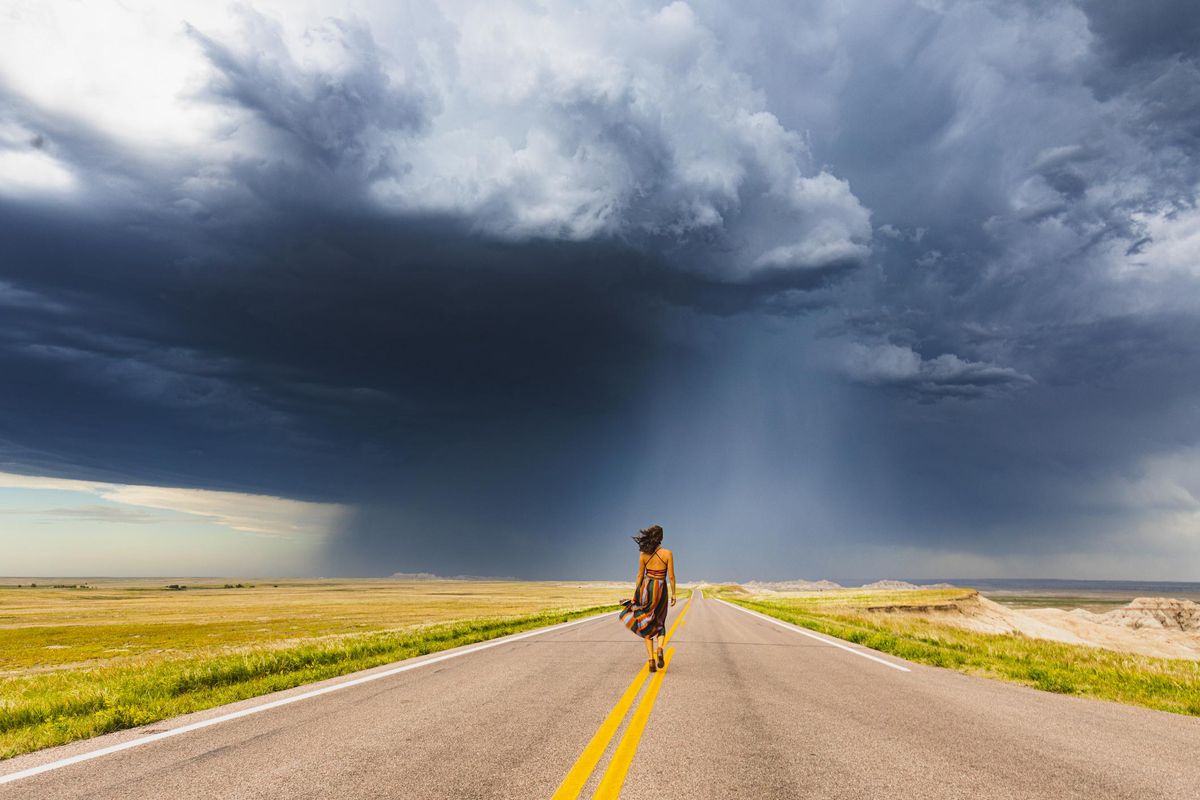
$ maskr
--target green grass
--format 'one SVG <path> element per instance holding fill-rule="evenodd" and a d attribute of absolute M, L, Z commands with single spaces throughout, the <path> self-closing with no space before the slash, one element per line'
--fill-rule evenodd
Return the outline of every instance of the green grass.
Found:
<path fill-rule="evenodd" d="M 151 658 L 96 667 L 33 671 L 0 680 L 0 760 L 34 750 L 147 723 L 400 660 L 561 622 L 617 608 L 606 605 L 573 610 L 444 623 L 419 630 L 365 633 L 296 645 L 163 660 Z"/>
<path fill-rule="evenodd" d="M 13 579 L 0 586 L 0 758 L 146 723 L 365 668 L 616 607 L 615 600 L 630 593 L 632 586 L 581 582 L 346 580 L 161 579 L 106 579 L 70 581 Z M 187 590 L 168 590 L 170 584 L 186 584 Z"/>
<path fill-rule="evenodd" d="M 1114 701 L 1200 717 L 1200 662 L 1152 657 L 1036 639 L 1017 634 L 985 634 L 927 620 L 914 613 L 870 614 L 866 607 L 895 603 L 895 593 L 873 594 L 822 593 L 816 596 L 754 597 L 726 591 L 718 596 L 744 607 L 825 634 L 916 662 L 1014 682 L 1046 691 Z M 938 595 L 928 592 L 904 592 L 901 601 L 905 605 L 933 604 L 953 599 L 953 589 Z"/>

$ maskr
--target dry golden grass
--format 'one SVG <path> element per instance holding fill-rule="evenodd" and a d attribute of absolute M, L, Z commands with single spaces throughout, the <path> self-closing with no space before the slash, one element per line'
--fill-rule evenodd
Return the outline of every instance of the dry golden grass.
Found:
<path fill-rule="evenodd" d="M 965 588 L 906 590 L 873 590 L 857 588 L 846 588 L 833 590 L 792 592 L 780 592 L 753 596 L 758 600 L 777 600 L 815 610 L 822 609 L 864 609 L 876 607 L 923 607 L 936 606 L 974 597 L 977 593 L 975 589 Z"/>
<path fill-rule="evenodd" d="M 224 589 L 225 581 L 173 579 L 167 580 L 107 580 L 91 582 L 83 589 L 25 588 L 0 587 L 0 676 L 31 671 L 228 652 L 232 649 L 283 645 L 325 637 L 384 631 L 407 631 L 426 625 L 486 617 L 503 617 L 610 604 L 630 591 L 598 583 L 490 581 L 243 581 L 244 588 Z M 170 582 L 189 586 L 185 591 L 164 590 Z"/>
<path fill-rule="evenodd" d="M 0 758 L 206 708 L 370 667 L 609 609 L 632 588 L 613 584 L 497 581 L 255 581 L 241 588 L 224 588 L 225 581 L 102 581 L 87 589 L 0 587 Z M 166 583 L 188 584 L 185 591 L 164 590 Z"/>

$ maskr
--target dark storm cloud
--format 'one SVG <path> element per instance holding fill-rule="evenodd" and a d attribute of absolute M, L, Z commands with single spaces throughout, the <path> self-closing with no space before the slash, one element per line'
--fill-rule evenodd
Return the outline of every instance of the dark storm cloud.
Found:
<path fill-rule="evenodd" d="M 830 464 L 857 486 L 880 540 L 920 542 L 933 550 L 957 548 L 996 556 L 1021 552 L 1060 553 L 1105 548 L 1136 558 L 1152 504 L 1132 498 L 1152 494 L 1149 464 L 1168 453 L 1191 459 L 1200 436 L 1193 400 L 1197 392 L 1197 251 L 1184 243 L 1196 206 L 1200 74 L 1196 70 L 1194 10 L 1182 3 L 1057 5 L 887 4 L 870 14 L 825 14 L 825 4 L 810 4 L 805 22 L 822 33 L 801 39 L 784 16 L 765 26 L 743 26 L 770 41 L 753 73 L 769 89 L 773 109 L 790 125 L 828 104 L 835 112 L 811 131 L 815 152 L 848 180 L 877 225 L 873 280 L 839 297 L 846 310 L 825 328 L 837 371 L 867 388 L 844 402 L 857 434 Z M 796 91 L 787 71 L 772 70 L 782 51 L 809 68 L 809 86 Z M 879 397 L 879 391 L 917 403 L 907 407 Z"/>
<path fill-rule="evenodd" d="M 6 394 L 8 420 L 24 420 L 4 437 L 19 443 L 68 441 L 73 451 L 60 454 L 66 463 L 110 463 L 111 477 L 128 480 L 147 467 L 197 483 L 338 496 L 382 466 L 395 467 L 413 452 L 474 429 L 536 414 L 586 415 L 614 400 L 619 374 L 653 352 L 653 336 L 639 319 L 648 301 L 619 287 L 634 278 L 599 268 L 616 254 L 594 246 L 516 246 L 477 241 L 436 220 L 399 227 L 392 221 L 316 219 L 253 236 L 259 247 L 255 262 L 189 264 L 171 245 L 154 246 L 137 235 L 113 234 L 72 221 L 69 237 L 60 221 L 6 215 L 5 239 L 14 245 L 6 277 L 21 284 L 29 301 L 6 318 L 3 353 L 8 374 L 27 377 L 26 392 Z M 298 457 L 312 450 L 331 463 L 315 468 L 290 458 L 276 464 L 279 449 Z M 105 454 L 138 453 L 132 464 Z"/>
<path fill-rule="evenodd" d="M 319 72 L 304 71 L 290 54 L 277 23 L 250 9 L 241 9 L 246 31 L 246 39 L 235 46 L 215 39 L 188 25 L 187 30 L 216 70 L 209 91 L 217 97 L 257 114 L 272 128 L 288 137 L 305 155 L 330 167 L 348 166 L 367 171 L 387 169 L 386 152 L 374 153 L 369 140 L 374 132 L 417 132 L 427 127 L 437 103 L 420 84 L 398 85 L 386 72 L 379 49 L 368 27 L 361 22 L 332 19 L 308 32 L 335 47 L 346 60 L 346 66 L 336 79 Z"/>
<path fill-rule="evenodd" d="M 1193 4 L 1174 0 L 1150 0 L 1135 4 L 1124 3 L 1119 0 L 1083 0 L 1081 7 L 1087 15 L 1090 29 L 1096 36 L 1100 53 L 1111 59 L 1117 67 L 1125 67 L 1138 62 L 1196 57 L 1196 44 L 1200 39 L 1200 9 Z"/>
<path fill-rule="evenodd" d="M 1114 279 L 1126 267 L 1114 253 L 1136 255 L 1149 245 L 1147 219 L 1194 207 L 1198 165 L 1194 149 L 1181 148 L 1200 117 L 1190 106 L 1190 96 L 1200 88 L 1192 51 L 1163 31 L 1167 25 L 1188 29 L 1195 14 L 1181 4 L 1084 4 L 1085 16 L 1069 6 L 1014 6 L 1004 15 L 994 3 L 947 4 L 943 12 L 897 5 L 869 20 L 848 21 L 834 39 L 852 74 L 838 90 L 842 121 L 835 133 L 817 130 L 813 138 L 830 137 L 825 152 L 873 212 L 884 233 L 876 247 L 882 279 L 873 285 L 867 306 L 854 320 L 869 345 L 884 339 L 934 357 L 945 351 L 973 361 L 994 361 L 1019 370 L 1033 351 L 1043 363 L 1061 329 L 1077 323 L 1083 331 L 1105 316 L 1130 317 L 1153 326 L 1159 313 L 1176 314 L 1163 299 L 1192 282 L 1184 273 L 1169 274 L 1155 257 L 1143 265 L 1144 283 L 1133 273 Z M 1136 57 L 1145 70 L 1132 76 L 1113 64 L 1109 53 L 1118 43 L 1124 59 Z M 988 42 L 1009 42 L 979 58 L 972 26 L 986 26 Z M 1119 91 L 1099 96 L 1090 86 L 1114 76 L 1125 76 Z M 866 51 L 888 28 L 890 45 L 874 59 Z M 880 113 L 883 125 L 853 115 Z M 1127 303 L 1133 294 L 1145 300 L 1135 312 Z M 1038 331 L 1048 331 L 1045 341 L 1032 342 Z"/>
<path fill-rule="evenodd" d="M 0 369 L 13 389 L 0 394 L 0 457 L 12 471 L 260 492 L 354 504 L 357 514 L 323 565 L 333 571 L 597 576 L 620 561 L 604 536 L 651 520 L 690 527 L 697 569 L 794 578 L 803 564 L 829 572 L 922 571 L 924 557 L 1026 558 L 1025 564 L 1113 547 L 1152 572 L 1172 563 L 1169 545 L 1135 561 L 1154 521 L 1192 509 L 1173 488 L 1200 444 L 1196 185 L 1200 182 L 1200 77 L 1193 44 L 1198 16 L 1188 3 L 929 3 L 783 3 L 754 10 L 707 1 L 587 16 L 496 5 L 467 18 L 429 10 L 431 41 L 374 21 L 327 19 L 304 27 L 304 53 L 267 12 L 243 11 L 238 35 L 186 28 L 207 69 L 188 97 L 221 113 L 214 147 L 157 159 L 9 88 L 0 147 L 47 154 L 77 174 L 86 204 L 0 198 Z M 861 544 L 917 554 L 870 561 Z M 526 47 L 518 31 L 536 29 L 549 40 Z"/>

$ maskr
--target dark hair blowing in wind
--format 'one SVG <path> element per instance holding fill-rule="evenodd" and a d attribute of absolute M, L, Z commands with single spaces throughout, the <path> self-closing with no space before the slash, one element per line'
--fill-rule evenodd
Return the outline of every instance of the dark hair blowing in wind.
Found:
<path fill-rule="evenodd" d="M 639 535 L 632 537 L 635 541 L 642 552 L 647 553 L 652 553 L 660 547 L 663 539 L 663 528 L 659 525 L 653 525 L 640 530 Z"/>

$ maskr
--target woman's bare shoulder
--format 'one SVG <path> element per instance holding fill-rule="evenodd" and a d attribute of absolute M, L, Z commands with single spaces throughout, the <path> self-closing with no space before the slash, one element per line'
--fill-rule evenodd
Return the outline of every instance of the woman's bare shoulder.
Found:
<path fill-rule="evenodd" d="M 673 550 L 666 548 L 659 548 L 659 552 L 669 558 L 673 556 Z"/>

